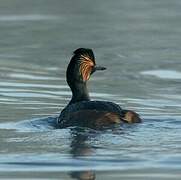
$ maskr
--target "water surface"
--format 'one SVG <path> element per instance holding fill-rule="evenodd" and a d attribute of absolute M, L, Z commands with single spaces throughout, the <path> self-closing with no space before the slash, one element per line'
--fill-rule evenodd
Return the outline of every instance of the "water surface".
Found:
<path fill-rule="evenodd" d="M 123 0 L 116 2 L 105 0 L 94 1 L 80 0 L 76 2 L 72 0 L 67 1 L 49 0 L 40 1 L 6 0 L 0 0 L 0 129 L 0 178 L 25 179 L 129 179 L 139 180 L 147 178 L 152 179 L 180 179 L 181 159 L 181 92 L 180 88 L 181 76 L 181 50 L 181 26 L 180 22 L 181 14 L 181 2 L 176 0 L 160 0 L 154 1 L 136 0 Z M 134 110 L 140 114 L 144 120 L 143 124 L 128 125 L 115 129 L 106 130 L 101 132 L 88 129 L 55 129 L 53 123 L 63 107 L 68 103 L 71 97 L 71 93 L 66 83 L 65 78 L 66 67 L 74 49 L 81 47 L 93 48 L 97 63 L 107 67 L 107 71 L 95 73 L 88 84 L 92 99 L 113 101 L 125 108 Z"/>

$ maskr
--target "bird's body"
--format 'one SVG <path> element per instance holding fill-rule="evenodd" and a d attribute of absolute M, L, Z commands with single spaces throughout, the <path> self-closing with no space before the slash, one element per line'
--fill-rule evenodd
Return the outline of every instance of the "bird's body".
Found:
<path fill-rule="evenodd" d="M 63 128 L 73 126 L 80 126 L 89 127 L 94 129 L 98 129 L 109 126 L 115 124 L 120 124 L 124 122 L 133 123 L 137 122 L 141 122 L 141 119 L 138 114 L 133 111 L 129 110 L 124 110 L 118 105 L 112 102 L 104 101 L 91 101 L 89 95 L 87 88 L 87 82 L 92 74 L 97 70 L 105 70 L 105 68 L 96 66 L 94 55 L 91 49 L 80 48 L 74 51 L 74 55 L 71 60 L 68 66 L 67 71 L 67 82 L 71 89 L 72 93 L 72 98 L 68 105 L 63 109 L 58 119 L 58 127 Z"/>

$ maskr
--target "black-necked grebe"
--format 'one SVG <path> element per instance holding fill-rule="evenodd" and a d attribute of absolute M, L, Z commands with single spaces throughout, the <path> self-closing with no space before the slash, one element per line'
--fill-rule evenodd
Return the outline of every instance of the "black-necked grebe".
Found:
<path fill-rule="evenodd" d="M 96 65 L 94 55 L 91 49 L 80 48 L 75 50 L 72 58 L 68 66 L 66 74 L 66 79 L 69 86 L 72 92 L 72 98 L 69 103 L 62 111 L 58 119 L 58 127 L 63 128 L 73 126 L 83 126 L 95 129 L 99 129 L 105 127 L 115 124 L 119 124 L 124 122 L 131 123 L 137 123 L 142 121 L 138 114 L 133 111 L 129 110 L 124 110 L 118 105 L 114 103 L 105 101 L 91 101 L 89 95 L 87 88 L 87 82 L 93 73 L 98 70 L 105 70 L 106 68 Z"/>

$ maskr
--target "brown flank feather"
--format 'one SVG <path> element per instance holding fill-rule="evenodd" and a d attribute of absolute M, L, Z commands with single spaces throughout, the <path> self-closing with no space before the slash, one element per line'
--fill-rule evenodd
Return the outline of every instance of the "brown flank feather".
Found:
<path fill-rule="evenodd" d="M 68 122 L 69 121 L 73 121 L 78 123 L 76 124 L 79 125 L 95 129 L 101 129 L 101 128 L 115 124 L 118 124 L 122 122 L 119 115 L 113 112 L 102 111 L 90 110 L 80 110 L 82 111 L 78 111 L 70 114 Z"/>

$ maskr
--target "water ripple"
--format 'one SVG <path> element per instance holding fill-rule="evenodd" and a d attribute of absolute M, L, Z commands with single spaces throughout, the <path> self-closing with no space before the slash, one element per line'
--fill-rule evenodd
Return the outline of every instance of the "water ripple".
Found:
<path fill-rule="evenodd" d="M 144 71 L 140 73 L 144 75 L 149 75 L 164 79 L 181 79 L 181 72 L 173 70 L 163 70 L 159 69 L 161 70 L 154 70 Z"/>
<path fill-rule="evenodd" d="M 35 21 L 50 20 L 56 20 L 61 18 L 59 16 L 49 15 L 32 14 L 26 15 L 28 14 L 24 15 L 26 14 L 22 15 L 0 15 L 0 21 Z"/>
<path fill-rule="evenodd" d="M 60 80 L 61 78 L 56 77 L 44 76 L 40 76 L 31 74 L 27 74 L 21 73 L 23 74 L 19 73 L 11 73 L 10 72 L 9 77 L 21 79 L 25 79 L 29 80 L 27 79 L 36 80 Z"/>
<path fill-rule="evenodd" d="M 48 88 L 63 89 L 68 89 L 70 88 L 66 85 L 59 85 L 47 84 L 43 84 L 37 83 L 39 84 L 35 83 L 24 83 L 20 82 L 22 83 L 14 82 L 0 82 L 0 86 L 2 87 L 3 86 L 11 88 L 11 89 L 8 90 L 11 90 L 12 88 L 13 87 L 24 87 L 31 88 L 31 87 L 35 88 L 33 87 L 38 88 Z"/>

